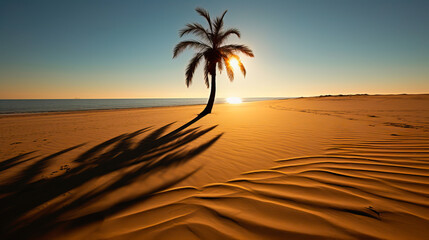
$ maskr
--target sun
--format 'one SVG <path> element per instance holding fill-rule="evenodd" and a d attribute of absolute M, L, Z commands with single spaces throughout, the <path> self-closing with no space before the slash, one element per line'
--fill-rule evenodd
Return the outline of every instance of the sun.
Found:
<path fill-rule="evenodd" d="M 238 104 L 242 103 L 242 99 L 238 97 L 230 97 L 226 98 L 226 101 L 230 104 Z"/>
<path fill-rule="evenodd" d="M 238 69 L 239 67 L 239 62 L 237 58 L 233 57 L 229 59 L 229 65 L 233 67 L 234 68 Z"/>

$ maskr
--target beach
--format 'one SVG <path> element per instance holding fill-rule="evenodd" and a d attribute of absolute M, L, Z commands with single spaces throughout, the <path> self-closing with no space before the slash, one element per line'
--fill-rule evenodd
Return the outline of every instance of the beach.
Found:
<path fill-rule="evenodd" d="M 199 118 L 198 113 L 203 109 L 203 105 L 145 108 L 6 115 L 0 115 L 0 135 L 1 229 L 6 239 L 425 239 L 429 234 L 429 122 L 429 95 L 425 94 L 404 95 L 364 95 L 312 97 L 233 104 L 215 104 L 212 114 Z"/>

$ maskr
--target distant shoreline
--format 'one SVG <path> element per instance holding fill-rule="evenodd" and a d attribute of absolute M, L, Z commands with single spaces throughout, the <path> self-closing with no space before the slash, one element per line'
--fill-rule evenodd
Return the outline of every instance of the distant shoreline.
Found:
<path fill-rule="evenodd" d="M 140 107 L 128 107 L 106 108 L 83 109 L 63 110 L 39 111 L 29 112 L 31 111 L 23 112 L 0 112 L 0 118 L 16 117 L 37 116 L 64 114 L 70 114 L 104 112 L 119 111 L 136 110 L 164 108 L 178 107 L 205 106 L 207 99 L 205 98 L 192 98 L 194 100 L 202 100 L 202 103 L 189 103 L 173 105 L 144 106 Z M 406 95 L 413 96 L 422 96 L 429 95 L 427 92 L 422 94 L 347 94 L 329 95 L 325 95 L 302 97 L 281 97 L 265 98 L 261 97 L 255 98 L 243 98 L 243 103 L 251 102 L 255 102 L 277 100 L 299 99 L 326 98 L 353 97 L 372 97 L 395 96 L 402 96 Z M 191 99 L 191 98 L 143 98 L 141 99 L 12 99 L 8 100 L 4 99 L 0 99 L 0 111 L 1 109 L 1 103 L 7 101 L 46 101 L 65 100 L 69 101 L 102 100 L 168 100 L 174 100 Z M 225 104 L 225 98 L 219 98 L 216 104 Z"/>
<path fill-rule="evenodd" d="M 166 107 L 187 106 L 202 105 L 206 104 L 207 98 L 154 98 L 148 99 L 12 99 L 8 100 L 4 99 L 0 99 L 0 116 L 7 116 L 28 115 L 41 114 L 64 113 L 88 111 L 108 111 L 115 110 L 138 109 L 151 108 Z M 285 99 L 280 97 L 274 98 L 243 98 L 243 102 L 249 102 Z M 218 98 L 216 104 L 221 104 L 226 103 L 225 98 Z"/>
<path fill-rule="evenodd" d="M 49 115 L 66 114 L 90 113 L 97 112 L 125 111 L 130 110 L 136 110 L 164 108 L 179 107 L 203 106 L 207 103 L 193 103 L 174 105 L 147 106 L 137 107 L 129 107 L 107 108 L 82 109 L 66 110 L 39 111 L 29 112 L 31 111 L 23 112 L 0 112 L 0 118 L 14 117 L 37 116 Z M 243 98 L 243 103 L 256 102 L 264 101 L 277 100 L 292 99 L 290 98 L 282 98 L 251 98 L 249 101 L 249 98 Z M 227 102 L 222 101 L 220 102 L 216 102 L 216 104 L 227 104 Z M 42 99 L 45 100 L 67 100 L 65 99 Z M 93 100 L 91 99 L 78 99 L 81 100 Z M 76 99 L 74 99 L 66 99 L 72 101 Z M 0 100 L 0 105 L 1 102 L 6 100 Z M 111 98 L 106 100 L 112 100 Z M 204 101 L 208 101 L 205 98 Z M 218 100 L 224 100 L 223 98 Z M 21 99 L 16 101 L 22 101 Z"/>
<path fill-rule="evenodd" d="M 204 104 L 194 104 L 190 105 L 183 105 L 165 106 L 147 107 L 125 108 L 100 109 L 79 110 L 57 111 L 34 112 L 18 113 L 0 113 L 0 119 L 4 117 L 18 117 L 33 116 L 54 115 L 70 114 L 89 113 L 107 112 L 118 111 L 131 111 L 135 110 L 154 109 L 162 109 L 166 108 L 183 107 L 204 106 Z M 224 103 L 216 103 L 219 104 L 226 104 Z M 267 100 L 265 101 L 269 101 L 271 100 Z"/>

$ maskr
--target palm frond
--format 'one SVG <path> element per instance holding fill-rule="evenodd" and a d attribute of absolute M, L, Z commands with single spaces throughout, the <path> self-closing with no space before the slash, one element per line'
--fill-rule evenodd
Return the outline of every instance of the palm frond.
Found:
<path fill-rule="evenodd" d="M 228 77 L 232 83 L 233 79 L 234 81 L 234 74 L 232 66 L 230 65 L 228 56 L 224 55 L 223 58 L 223 62 L 224 62 Z"/>
<path fill-rule="evenodd" d="M 230 59 L 235 58 L 237 61 L 241 71 L 244 77 L 246 76 L 246 70 L 241 60 L 238 55 L 232 54 L 230 54 L 228 59 Z"/>
<path fill-rule="evenodd" d="M 210 17 L 210 16 L 207 10 L 203 9 L 204 8 L 197 7 L 195 10 L 202 16 L 207 20 L 211 33 L 213 33 L 213 29 L 212 24 Z"/>
<path fill-rule="evenodd" d="M 223 58 L 221 58 L 218 64 L 218 69 L 221 74 L 223 70 Z"/>
<path fill-rule="evenodd" d="M 227 52 L 231 52 L 236 53 L 240 52 L 250 57 L 254 57 L 253 51 L 248 47 L 244 45 L 231 44 L 229 45 L 225 45 L 219 48 L 221 50 L 219 51 Z"/>
<path fill-rule="evenodd" d="M 175 47 L 173 53 L 173 58 L 177 57 L 179 54 L 183 52 L 186 48 L 190 47 L 200 51 L 202 51 L 208 48 L 211 48 L 206 44 L 198 41 L 190 40 L 186 40 L 188 41 L 183 41 L 178 43 Z"/>
<path fill-rule="evenodd" d="M 234 35 L 240 38 L 241 34 L 239 30 L 234 28 L 225 29 L 223 20 L 227 12 L 227 10 L 221 15 L 212 21 L 208 12 L 208 11 L 202 8 L 195 8 L 196 12 L 207 20 L 209 28 L 207 28 L 201 24 L 197 23 L 188 24 L 182 29 L 179 32 L 180 37 L 190 34 L 195 35 L 200 40 L 190 40 L 179 42 L 175 47 L 173 51 L 173 58 L 177 57 L 181 53 L 188 48 L 194 48 L 197 52 L 189 62 L 186 69 L 186 86 L 190 86 L 196 69 L 204 56 L 205 61 L 204 65 L 204 77 L 205 85 L 210 88 L 209 75 L 213 77 L 218 69 L 220 73 L 225 69 L 231 82 L 234 80 L 234 67 L 231 66 L 230 59 L 235 57 L 238 61 L 238 66 L 245 77 L 246 75 L 246 70 L 238 55 L 241 53 L 247 56 L 254 57 L 253 51 L 245 45 L 234 44 L 222 45 L 226 42 L 228 38 Z"/>
<path fill-rule="evenodd" d="M 237 55 L 233 56 L 237 59 L 238 63 L 239 66 L 242 73 L 245 78 L 246 74 L 246 70 L 242 62 Z"/>
<path fill-rule="evenodd" d="M 223 24 L 223 19 L 228 10 L 225 10 L 223 14 L 219 17 L 217 17 L 214 21 L 213 25 L 214 29 L 214 35 L 217 36 L 218 36 L 221 30 L 222 30 Z"/>
<path fill-rule="evenodd" d="M 228 58 L 229 55 L 234 54 L 232 50 L 223 48 L 222 46 L 219 50 L 221 54 L 222 57 L 224 57 Z"/>
<path fill-rule="evenodd" d="M 242 62 L 240 60 L 239 62 L 239 66 L 242 73 L 245 78 L 246 75 L 246 70 Z"/>
<path fill-rule="evenodd" d="M 196 69 L 199 64 L 201 59 L 204 55 L 204 53 L 202 52 L 198 52 L 200 53 L 195 54 L 193 58 L 190 61 L 187 67 L 186 72 L 186 84 L 188 88 L 191 85 L 193 76 Z"/>
<path fill-rule="evenodd" d="M 230 28 L 232 29 L 229 29 L 220 33 L 219 34 L 218 40 L 218 44 L 221 44 L 227 40 L 230 36 L 235 34 L 239 39 L 241 36 L 240 32 L 239 30 L 235 28 Z"/>
<path fill-rule="evenodd" d="M 206 40 L 211 43 L 212 42 L 211 35 L 201 24 L 197 23 L 193 23 L 191 24 L 187 24 L 185 28 L 181 29 L 179 32 L 179 36 L 182 37 L 187 34 L 193 33 L 194 34 L 204 40 Z"/>

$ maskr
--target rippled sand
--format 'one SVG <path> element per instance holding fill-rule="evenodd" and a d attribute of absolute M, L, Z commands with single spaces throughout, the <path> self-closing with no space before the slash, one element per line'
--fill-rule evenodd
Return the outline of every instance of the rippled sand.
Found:
<path fill-rule="evenodd" d="M 429 234 L 429 127 L 429 95 L 345 96 L 306 98 L 248 103 L 236 105 L 222 104 L 216 105 L 213 114 L 189 123 L 200 110 L 200 106 L 47 114 L 0 117 L 0 146 L 1 232 L 5 239 L 251 239 L 425 239 Z"/>

